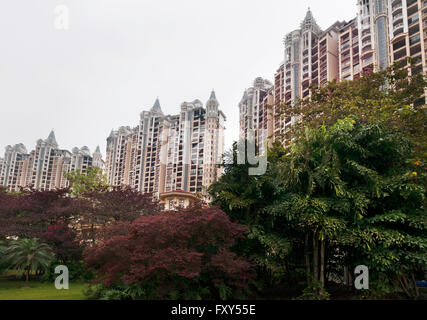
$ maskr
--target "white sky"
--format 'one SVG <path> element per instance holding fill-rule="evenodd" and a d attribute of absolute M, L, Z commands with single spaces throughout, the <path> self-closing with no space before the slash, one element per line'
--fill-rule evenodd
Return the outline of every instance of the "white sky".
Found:
<path fill-rule="evenodd" d="M 356 16 L 356 0 L 139 0 L 0 0 L 0 157 L 4 156 L 4 146 L 23 142 L 30 152 L 39 138 L 45 139 L 53 127 L 60 147 L 67 150 L 87 145 L 92 153 L 98 144 L 105 157 L 106 137 L 114 127 L 138 125 L 140 111 L 150 109 L 158 95 L 164 114 L 178 114 L 181 102 L 199 99 L 205 103 L 214 87 L 221 108 L 227 116 L 225 139 L 227 149 L 238 136 L 238 104 L 245 88 L 249 87 L 257 75 L 273 81 L 274 74 L 283 58 L 283 38 L 286 33 L 298 28 L 309 6 L 321 28 L 325 29 L 338 20 L 348 21 Z M 55 29 L 55 8 L 58 4 L 69 7 L 69 31 Z"/>

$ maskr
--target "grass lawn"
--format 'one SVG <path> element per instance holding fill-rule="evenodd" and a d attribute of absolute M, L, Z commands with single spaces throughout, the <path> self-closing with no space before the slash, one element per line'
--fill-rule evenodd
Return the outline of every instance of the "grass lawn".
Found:
<path fill-rule="evenodd" d="M 0 277 L 0 300 L 84 300 L 83 290 L 87 288 L 86 283 L 69 283 L 69 290 L 57 290 L 55 287 L 53 282 L 42 283 L 35 280 L 28 283 L 28 285 L 23 281 Z M 29 289 L 24 287 L 29 286 Z"/>

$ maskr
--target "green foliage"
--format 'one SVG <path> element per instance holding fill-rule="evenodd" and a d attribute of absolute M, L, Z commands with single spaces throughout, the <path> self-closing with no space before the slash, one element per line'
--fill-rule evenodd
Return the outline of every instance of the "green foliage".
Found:
<path fill-rule="evenodd" d="M 315 128 L 306 128 L 294 143 L 287 149 L 276 143 L 269 152 L 267 173 L 263 176 L 249 177 L 246 165 L 227 164 L 225 175 L 211 187 L 211 194 L 216 202 L 232 217 L 250 226 L 251 231 L 247 242 L 242 244 L 240 250 L 254 255 L 261 272 L 268 271 L 273 279 L 275 274 L 284 279 L 295 274 L 295 269 L 304 264 L 307 268 L 308 289 L 303 296 L 307 298 L 313 287 L 311 281 L 324 286 L 326 270 L 340 270 L 347 265 L 351 271 L 357 265 L 366 264 L 374 275 L 394 279 L 390 284 L 397 291 L 404 290 L 395 284 L 403 282 L 407 295 L 411 295 L 412 275 L 427 266 L 426 237 L 425 189 L 418 175 L 413 175 L 413 142 L 399 132 L 389 128 L 387 122 L 367 122 L 363 119 L 353 117 Z M 322 290 L 316 290 L 317 298 L 321 297 Z"/>
<path fill-rule="evenodd" d="M 6 252 L 7 248 L 1 244 L 3 243 L 1 241 L 0 244 L 0 275 L 4 273 L 5 272 L 7 268 L 6 259 Z"/>
<path fill-rule="evenodd" d="M 69 271 L 69 281 L 82 281 L 87 282 L 92 281 L 95 277 L 95 272 L 87 269 L 83 261 L 72 261 L 65 263 Z M 58 275 L 54 273 L 56 266 L 65 264 L 59 260 L 54 260 L 50 265 L 48 270 L 41 276 L 40 280 L 43 282 L 53 282 Z"/>
<path fill-rule="evenodd" d="M 88 193 L 95 192 L 100 192 L 108 190 L 109 186 L 108 184 L 107 177 L 103 173 L 101 168 L 97 167 L 89 167 L 84 174 L 79 170 L 75 170 L 68 173 L 64 173 L 65 177 L 70 181 L 71 185 L 72 195 L 78 197 Z"/>
<path fill-rule="evenodd" d="M 330 294 L 324 290 L 323 290 L 322 286 L 320 282 L 312 281 L 307 288 L 304 289 L 302 295 L 295 299 L 298 300 L 330 300 Z"/>
<path fill-rule="evenodd" d="M 7 248 L 5 256 L 9 268 L 21 271 L 25 273 L 27 282 L 29 280 L 29 276 L 32 271 L 47 271 L 54 258 L 51 248 L 47 245 L 43 243 L 40 243 L 39 239 L 34 238 L 32 239 L 20 239 L 11 242 Z"/>
<path fill-rule="evenodd" d="M 415 61 L 411 57 L 395 63 L 388 69 L 376 72 L 367 72 L 361 77 L 351 81 L 331 82 L 323 86 L 311 86 L 311 98 L 302 100 L 294 107 L 287 105 L 282 106 L 278 112 L 283 116 L 299 115 L 301 122 L 301 126 L 295 126 L 293 133 L 303 130 L 307 126 L 311 128 L 319 128 L 323 125 L 333 126 L 340 119 L 356 116 L 367 123 L 384 122 L 389 128 L 409 136 L 416 147 L 416 160 L 425 159 L 427 150 L 426 130 L 427 116 L 424 95 L 427 84 L 426 76 L 422 73 L 412 75 L 410 71 L 414 66 Z"/>
<path fill-rule="evenodd" d="M 216 286 L 218 290 L 220 299 L 223 300 L 227 300 L 232 296 L 233 292 L 232 288 L 231 288 L 226 285 L 222 283 L 220 283 L 216 285 Z"/>

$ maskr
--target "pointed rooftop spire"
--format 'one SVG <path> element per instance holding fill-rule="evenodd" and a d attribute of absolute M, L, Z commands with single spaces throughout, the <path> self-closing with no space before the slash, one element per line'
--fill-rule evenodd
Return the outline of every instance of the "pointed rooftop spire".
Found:
<path fill-rule="evenodd" d="M 301 28 L 304 30 L 308 30 L 309 29 L 315 32 L 320 32 L 321 30 L 319 26 L 317 24 L 311 11 L 310 7 L 309 6 L 305 17 L 305 18 L 301 24 Z"/>
<path fill-rule="evenodd" d="M 215 99 L 216 101 L 216 95 L 214 90 L 213 88 L 210 96 L 210 99 Z"/>
<path fill-rule="evenodd" d="M 308 8 L 305 19 L 312 19 L 313 17 L 310 7 L 308 7 Z"/>
<path fill-rule="evenodd" d="M 55 135 L 54 130 L 55 129 L 52 129 L 47 139 L 47 141 L 52 143 L 57 144 Z"/>
<path fill-rule="evenodd" d="M 151 107 L 151 111 L 162 113 L 161 107 L 160 105 L 159 98 L 157 97 L 155 102 L 152 108 Z"/>
<path fill-rule="evenodd" d="M 100 153 L 100 149 L 99 144 L 96 148 L 95 153 Z"/>
<path fill-rule="evenodd" d="M 248 96 L 247 89 L 245 89 L 244 92 L 242 99 L 243 100 L 247 99 Z"/>

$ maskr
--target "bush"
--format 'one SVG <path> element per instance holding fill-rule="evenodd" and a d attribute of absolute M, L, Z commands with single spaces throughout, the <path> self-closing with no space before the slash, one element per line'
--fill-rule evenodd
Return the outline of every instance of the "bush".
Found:
<path fill-rule="evenodd" d="M 87 282 L 92 281 L 95 277 L 95 272 L 88 270 L 84 262 L 82 261 L 77 261 L 64 264 L 66 265 L 69 271 L 69 281 L 80 281 Z M 60 265 L 64 263 L 58 260 L 51 264 L 48 271 L 44 273 L 40 280 L 44 282 L 51 282 L 55 280 L 58 275 L 59 274 L 55 274 L 55 268 Z"/>
<path fill-rule="evenodd" d="M 77 235 L 75 231 L 71 229 L 65 221 L 60 221 L 55 224 L 47 226 L 46 231 L 40 234 L 40 238 L 51 247 L 56 256 L 62 264 L 66 264 L 74 261 L 78 261 L 81 257 L 82 253 L 82 249 L 77 239 Z"/>
<path fill-rule="evenodd" d="M 109 290 L 118 290 L 126 293 L 131 290 L 131 298 L 154 299 L 226 299 L 234 297 L 247 288 L 248 282 L 253 276 L 253 269 L 251 264 L 231 251 L 236 239 L 242 238 L 248 229 L 230 221 L 222 211 L 216 208 L 193 208 L 176 212 L 163 212 L 150 216 L 144 216 L 131 223 L 120 223 L 106 230 L 108 236 L 104 242 L 86 250 L 84 255 L 86 264 L 98 274 L 95 283 L 101 283 Z M 117 291 L 109 296 L 118 297 Z"/>
<path fill-rule="evenodd" d="M 330 300 L 330 295 L 326 290 L 322 290 L 322 286 L 320 282 L 313 281 L 307 288 L 303 290 L 303 294 L 296 299 L 297 300 Z"/>
<path fill-rule="evenodd" d="M 0 241 L 0 275 L 1 275 L 6 271 L 7 267 L 7 262 L 5 258 L 6 256 L 6 248 Z"/>

